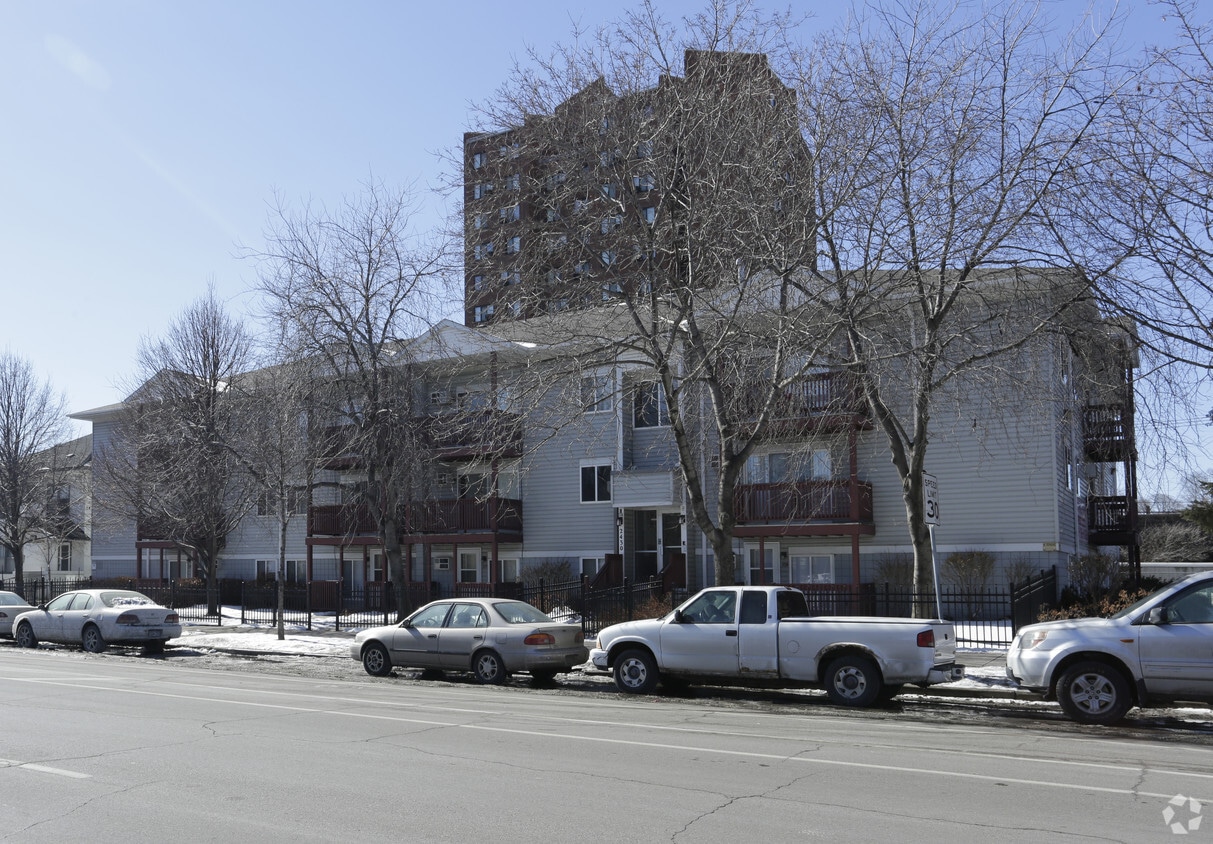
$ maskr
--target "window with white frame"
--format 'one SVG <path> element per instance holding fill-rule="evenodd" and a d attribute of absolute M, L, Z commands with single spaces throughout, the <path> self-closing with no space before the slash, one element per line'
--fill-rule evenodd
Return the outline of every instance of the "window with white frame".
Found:
<path fill-rule="evenodd" d="M 494 313 L 494 305 L 492 304 L 482 306 L 475 306 L 473 314 L 475 323 L 481 323 L 490 319 Z"/>
<path fill-rule="evenodd" d="M 487 158 L 487 154 L 483 152 L 478 152 L 472 154 L 472 167 L 475 169 L 480 169 L 486 164 Z"/>
<path fill-rule="evenodd" d="M 789 554 L 789 577 L 791 583 L 799 584 L 820 583 L 834 583 L 834 576 L 833 555 L 815 555 L 800 551 L 794 551 Z"/>
<path fill-rule="evenodd" d="M 613 376 L 609 373 L 602 375 L 586 375 L 581 378 L 581 398 L 586 413 L 606 412 L 613 409 Z"/>
<path fill-rule="evenodd" d="M 72 571 L 72 548 L 69 542 L 59 544 L 58 553 L 57 570 L 61 572 L 68 572 Z"/>
<path fill-rule="evenodd" d="M 580 570 L 579 574 L 592 578 L 597 574 L 604 564 L 604 557 L 582 557 L 580 560 Z"/>
<path fill-rule="evenodd" d="M 611 501 L 611 465 L 609 464 L 587 465 L 581 467 L 581 503 L 606 502 Z"/>
<path fill-rule="evenodd" d="M 664 388 L 660 381 L 642 381 L 635 384 L 633 390 L 633 421 L 636 428 L 661 427 L 670 425 L 669 413 Z"/>

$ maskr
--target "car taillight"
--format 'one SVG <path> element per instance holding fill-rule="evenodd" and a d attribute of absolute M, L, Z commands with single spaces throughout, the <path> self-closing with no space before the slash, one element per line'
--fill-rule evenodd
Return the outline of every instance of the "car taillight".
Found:
<path fill-rule="evenodd" d="M 555 637 L 549 633 L 533 633 L 524 638 L 524 644 L 529 645 L 550 645 L 555 644 Z"/>
<path fill-rule="evenodd" d="M 935 648 L 935 636 L 933 630 L 926 630 L 917 634 L 917 646 L 923 648 Z"/>
<path fill-rule="evenodd" d="M 116 623 L 122 625 L 134 625 L 139 623 L 139 618 L 137 614 L 133 612 L 124 612 L 116 618 Z"/>
<path fill-rule="evenodd" d="M 179 624 L 179 615 L 174 612 L 170 612 L 165 616 L 164 623 L 169 624 Z"/>

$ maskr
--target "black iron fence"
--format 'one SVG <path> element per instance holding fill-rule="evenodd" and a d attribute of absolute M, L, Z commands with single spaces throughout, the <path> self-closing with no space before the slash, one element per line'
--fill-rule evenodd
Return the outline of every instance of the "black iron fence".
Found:
<path fill-rule="evenodd" d="M 434 599 L 448 597 L 506 597 L 527 601 L 558 620 L 580 623 L 587 639 L 608 625 L 639 618 L 658 617 L 682 602 L 689 595 L 686 589 L 663 590 L 661 579 L 590 589 L 588 577 L 575 580 L 496 584 L 464 583 L 444 590 L 439 584 L 411 583 L 406 586 L 403 612 L 397 613 L 398 594 L 388 583 L 369 583 L 358 587 L 339 581 L 316 581 L 306 584 L 284 584 L 282 622 L 311 630 L 318 626 L 352 629 L 389 624 Z M 941 589 L 937 603 L 934 593 L 922 593 L 890 584 L 791 584 L 805 592 L 812 615 L 935 617 L 938 613 L 955 623 L 960 646 L 1007 646 L 1018 628 L 1035 621 L 1044 607 L 1057 604 L 1057 571 L 1044 571 L 1008 588 L 990 587 L 979 590 Z M 233 623 L 270 625 L 278 623 L 278 588 L 276 582 L 220 580 L 215 602 L 209 599 L 206 585 L 200 581 L 161 582 L 126 579 L 95 581 L 91 578 L 48 580 L 27 577 L 24 582 L 26 600 L 35 606 L 73 589 L 108 586 L 137 589 L 163 605 L 176 609 L 184 622 L 223 624 L 225 617 Z M 13 578 L 0 579 L 0 589 L 16 591 Z"/>

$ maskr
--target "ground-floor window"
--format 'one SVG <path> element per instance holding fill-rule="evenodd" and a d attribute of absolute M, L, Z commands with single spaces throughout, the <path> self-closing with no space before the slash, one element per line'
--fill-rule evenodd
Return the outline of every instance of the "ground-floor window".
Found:
<path fill-rule="evenodd" d="M 803 552 L 794 552 L 789 555 L 790 573 L 790 580 L 794 583 L 835 583 L 833 555 L 814 555 Z"/>
<path fill-rule="evenodd" d="M 604 564 L 604 557 L 582 557 L 580 560 L 580 566 L 579 575 L 583 575 L 592 578 L 597 574 Z"/>
<path fill-rule="evenodd" d="M 58 563 L 57 570 L 61 572 L 68 572 L 72 571 L 72 548 L 70 543 L 61 543 L 58 549 Z"/>

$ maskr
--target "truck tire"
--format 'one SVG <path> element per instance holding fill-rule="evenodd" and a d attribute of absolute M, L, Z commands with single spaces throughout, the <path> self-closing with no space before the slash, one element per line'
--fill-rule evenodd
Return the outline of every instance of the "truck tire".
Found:
<path fill-rule="evenodd" d="M 649 694 L 655 691 L 659 681 L 659 673 L 655 660 L 646 650 L 632 649 L 624 652 L 616 660 L 614 666 L 614 677 L 617 688 L 624 692 L 634 694 Z"/>
<path fill-rule="evenodd" d="M 824 678 L 825 689 L 830 700 L 837 705 L 857 707 L 868 707 L 877 702 L 883 685 L 879 668 L 872 660 L 864 656 L 848 654 L 837 658 L 829 663 Z"/>
<path fill-rule="evenodd" d="M 1068 667 L 1058 680 L 1056 687 L 1056 697 L 1066 715 L 1079 723 L 1104 725 L 1113 724 L 1121 720 L 1133 705 L 1130 686 L 1122 671 L 1107 663 L 1096 661 L 1082 661 Z"/>

